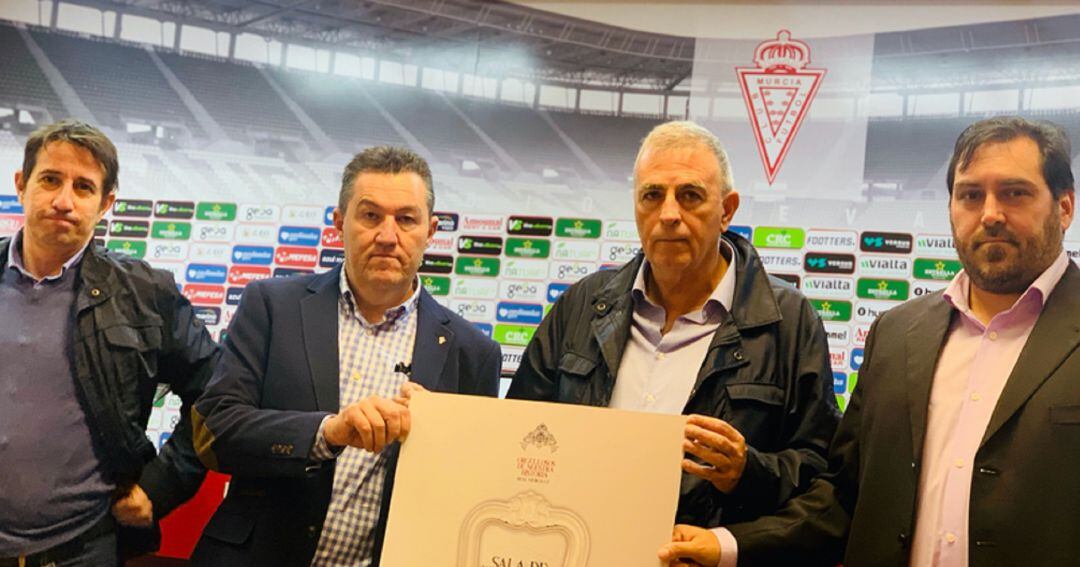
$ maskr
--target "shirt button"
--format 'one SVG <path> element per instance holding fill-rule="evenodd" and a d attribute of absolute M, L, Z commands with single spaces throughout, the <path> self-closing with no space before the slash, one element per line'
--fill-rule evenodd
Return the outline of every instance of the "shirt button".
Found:
<path fill-rule="evenodd" d="M 957 537 L 954 533 L 950 532 L 948 533 L 947 533 L 945 537 L 946 541 L 950 544 L 954 544 L 957 539 Z"/>
<path fill-rule="evenodd" d="M 650 395 L 647 395 L 645 399 L 646 403 L 650 405 L 654 403 L 655 402 L 655 398 L 653 395 L 649 394 Z"/>
<path fill-rule="evenodd" d="M 989 339 L 992 340 L 996 340 L 998 337 L 998 333 L 995 331 L 991 331 L 989 334 Z"/>
<path fill-rule="evenodd" d="M 959 468 L 963 468 L 965 463 L 963 459 L 957 458 L 954 462 L 954 466 L 959 469 Z"/>
<path fill-rule="evenodd" d="M 976 402 L 980 400 L 981 398 L 981 396 L 977 393 L 972 393 L 971 396 L 971 400 Z"/>
<path fill-rule="evenodd" d="M 658 360 L 662 360 L 666 357 L 665 356 L 663 352 L 657 352 L 655 356 L 656 359 Z"/>

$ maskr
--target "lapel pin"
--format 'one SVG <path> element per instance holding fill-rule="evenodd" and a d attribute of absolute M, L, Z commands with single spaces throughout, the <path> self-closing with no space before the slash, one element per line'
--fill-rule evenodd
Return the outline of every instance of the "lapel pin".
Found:
<path fill-rule="evenodd" d="M 446 339 L 445 336 L 439 336 L 438 338 L 438 342 L 441 346 L 442 345 L 446 343 Z"/>

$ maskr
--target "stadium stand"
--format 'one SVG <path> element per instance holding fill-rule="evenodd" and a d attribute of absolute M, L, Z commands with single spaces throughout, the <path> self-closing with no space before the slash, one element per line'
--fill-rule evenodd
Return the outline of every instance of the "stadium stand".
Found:
<path fill-rule="evenodd" d="M 231 63 L 206 57 L 162 52 L 159 56 L 200 102 L 210 114 L 228 133 L 234 139 L 244 141 L 254 138 L 270 137 L 311 140 L 304 128 L 273 89 L 267 83 L 253 66 L 239 62 Z"/>
<path fill-rule="evenodd" d="M 624 180 L 632 174 L 633 164 L 640 142 L 651 129 L 663 120 L 657 119 L 578 114 L 563 112 L 549 112 L 549 114 L 563 131 L 575 141 L 604 171 L 611 179 Z"/>
<path fill-rule="evenodd" d="M 13 108 L 38 108 L 46 110 L 54 120 L 67 115 L 66 110 L 31 55 L 17 29 L 6 25 L 0 25 L 0 51 L 3 55 L 0 59 L 0 106 L 9 106 Z"/>
<path fill-rule="evenodd" d="M 578 171 L 584 167 L 536 110 L 462 98 L 454 101 L 457 107 L 500 146 L 512 155 L 527 172 L 539 176 L 544 169 L 573 168 Z"/>
<path fill-rule="evenodd" d="M 155 66 L 145 51 L 137 47 L 106 41 L 83 38 L 65 34 L 31 31 L 30 34 L 101 124 L 120 129 L 132 121 L 146 124 L 184 126 L 196 136 L 205 136 L 185 106 Z"/>
<path fill-rule="evenodd" d="M 270 75 L 313 120 L 346 151 L 353 153 L 362 147 L 380 143 L 403 144 L 403 140 L 361 93 L 363 87 L 360 80 L 305 71 L 272 69 Z"/>
<path fill-rule="evenodd" d="M 492 159 L 492 153 L 472 129 L 452 110 L 444 99 L 434 92 L 418 88 L 389 85 L 380 85 L 369 90 L 384 108 L 441 160 L 450 163 L 455 163 L 462 159 Z"/>
<path fill-rule="evenodd" d="M 946 168 L 956 138 L 972 121 L 983 116 L 964 115 L 951 117 L 874 119 L 868 123 L 865 168 L 865 179 L 869 182 L 897 182 L 904 199 L 933 198 L 932 195 L 946 192 L 946 185 L 937 173 Z M 1062 125 L 1070 132 L 1080 131 L 1080 112 L 1064 111 L 1022 112 L 1023 116 L 1033 119 L 1046 119 Z M 1074 161 L 1078 154 L 1074 147 Z"/>
<path fill-rule="evenodd" d="M 147 159 L 171 164 L 157 183 L 231 186 L 252 197 L 270 196 L 279 188 L 288 193 L 310 182 L 337 184 L 333 176 L 311 174 L 312 170 L 280 163 L 312 161 L 315 140 L 255 65 L 155 47 L 156 55 L 232 141 L 243 143 L 223 152 L 278 157 L 269 170 L 241 164 L 185 147 L 203 149 L 207 143 L 227 143 L 208 134 L 144 49 L 131 43 L 34 28 L 30 34 L 102 125 L 122 132 L 130 122 L 183 128 L 194 137 L 174 155 L 151 155 Z M 555 185 L 580 184 L 588 169 L 535 109 L 456 95 L 444 95 L 423 89 L 282 68 L 264 68 L 269 77 L 347 155 L 375 143 L 408 144 L 391 120 L 430 150 L 440 174 L 484 178 L 497 184 L 509 179 L 559 192 Z M 554 118 L 569 137 L 591 156 L 611 180 L 625 181 L 638 139 L 658 120 L 565 114 Z M 0 43 L 18 56 L 4 59 L 12 77 L 30 77 L 0 83 L 0 101 L 30 101 L 47 109 L 53 119 L 68 114 L 28 52 L 16 27 L 0 24 Z M 268 142 L 284 141 L 287 149 L 257 147 Z M 480 172 L 463 171 L 464 161 L 476 164 Z"/>
<path fill-rule="evenodd" d="M 953 144 L 959 132 L 972 121 L 968 118 L 940 119 L 875 119 L 868 122 L 865 164 L 866 171 L 865 178 L 873 182 L 896 182 L 901 191 L 913 196 L 921 194 L 925 191 L 944 191 L 946 187 L 930 185 L 933 174 L 947 164 L 952 151 Z"/>
<path fill-rule="evenodd" d="M 229 198 L 244 201 L 272 200 L 281 194 L 302 203 L 313 190 L 332 192 L 339 182 L 341 162 L 364 146 L 381 143 L 404 144 L 414 138 L 430 151 L 437 180 L 450 202 L 467 203 L 476 194 L 492 195 L 485 205 L 509 209 L 524 201 L 543 207 L 581 197 L 581 189 L 624 189 L 640 139 L 662 119 L 534 109 L 520 105 L 362 79 L 239 62 L 154 47 L 165 67 L 164 75 L 143 45 L 27 26 L 27 31 L 0 21 L 0 106 L 30 110 L 37 122 L 68 116 L 68 111 L 32 55 L 21 34 L 27 33 L 102 125 L 113 130 L 124 149 L 127 184 L 137 183 L 165 191 L 183 191 L 185 187 L 213 187 Z M 885 187 L 884 197 L 915 200 L 935 198 L 944 188 L 940 177 L 957 133 L 979 115 L 967 112 L 943 116 L 870 118 L 867 131 L 864 177 L 868 188 Z M 891 76 L 874 82 L 883 87 L 921 69 L 921 58 L 905 61 L 888 50 L 890 35 L 875 48 L 890 61 L 874 74 Z M 183 144 L 159 148 L 153 135 L 124 135 L 129 122 L 178 128 L 191 135 Z M 188 91 L 231 140 L 215 139 L 204 130 L 177 90 Z M 1072 110 L 1049 110 L 1024 114 L 1054 120 L 1072 131 L 1080 131 L 1080 113 Z M 282 97 L 291 100 L 341 152 L 317 141 Z M 0 137 L 1 151 L 16 154 L 25 128 Z M 916 36 L 923 48 L 954 39 L 929 32 Z M 752 155 L 757 151 L 737 140 L 725 140 L 733 154 Z M 165 75 L 171 71 L 183 86 L 174 89 Z M 17 118 L 9 117 L 3 127 L 9 130 Z"/>

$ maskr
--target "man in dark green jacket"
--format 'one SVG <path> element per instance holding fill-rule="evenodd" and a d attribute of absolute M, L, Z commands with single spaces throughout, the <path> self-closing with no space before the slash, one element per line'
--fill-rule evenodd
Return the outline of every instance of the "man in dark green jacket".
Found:
<path fill-rule="evenodd" d="M 528 346 L 507 397 L 689 415 L 684 446 L 690 458 L 686 459 L 676 522 L 710 527 L 769 514 L 802 490 L 826 465 L 826 450 L 839 420 L 824 328 L 810 303 L 792 286 L 766 273 L 752 244 L 727 229 L 739 203 L 725 152 L 712 134 L 692 122 L 672 122 L 657 127 L 644 140 L 635 165 L 635 215 L 643 252 L 621 269 L 596 273 L 573 285 L 560 297 Z M 632 469 L 612 464 L 613 476 Z"/>

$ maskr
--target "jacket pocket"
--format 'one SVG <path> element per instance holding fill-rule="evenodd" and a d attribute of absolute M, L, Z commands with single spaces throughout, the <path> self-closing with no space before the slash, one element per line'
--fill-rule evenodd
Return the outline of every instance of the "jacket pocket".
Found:
<path fill-rule="evenodd" d="M 119 378 L 123 381 L 134 377 L 139 379 L 156 377 L 158 373 L 157 355 L 153 353 L 161 350 L 162 342 L 162 331 L 160 327 L 154 326 L 133 327 L 133 326 L 118 325 L 104 329 L 103 333 L 117 364 L 117 369 L 120 374 Z"/>
<path fill-rule="evenodd" d="M 108 327 L 102 330 L 105 350 L 102 354 L 102 364 L 107 377 L 102 386 L 107 393 L 106 400 L 115 407 L 124 431 L 125 443 L 131 453 L 138 455 L 143 462 L 152 459 L 156 454 L 153 444 L 146 439 L 145 425 L 158 380 L 159 370 L 159 354 L 162 347 L 162 329 L 155 325 L 134 326 L 121 324 Z"/>
<path fill-rule="evenodd" d="M 588 405 L 597 405 L 601 403 L 602 396 L 600 387 L 593 383 L 598 362 L 569 351 L 560 356 L 558 367 L 558 390 L 554 401 L 564 402 Z"/>
<path fill-rule="evenodd" d="M 204 528 L 203 535 L 227 543 L 235 545 L 241 545 L 245 544 L 253 531 L 255 524 L 255 520 L 247 515 L 243 515 L 224 510 L 218 510 Z"/>
<path fill-rule="evenodd" d="M 117 325 L 104 329 L 105 338 L 109 344 L 117 347 L 133 349 L 142 352 L 161 349 L 162 333 L 160 326 L 146 326 L 138 327 L 122 325 Z"/>
<path fill-rule="evenodd" d="M 1063 425 L 1080 425 L 1080 405 L 1059 405 L 1050 407 L 1050 419 L 1052 423 Z"/>
<path fill-rule="evenodd" d="M 785 420 L 783 415 L 785 402 L 783 390 L 778 386 L 770 384 L 752 383 L 739 383 L 725 385 L 730 404 L 721 417 L 727 421 L 745 437 L 748 444 L 760 450 L 771 451 L 777 447 L 779 433 Z"/>
<path fill-rule="evenodd" d="M 597 363 L 592 360 L 572 352 L 568 351 L 560 358 L 559 367 L 560 372 L 581 377 L 589 376 L 595 368 Z"/>
<path fill-rule="evenodd" d="M 767 384 L 743 383 L 745 384 L 728 384 L 726 387 L 729 397 L 733 401 L 752 401 L 770 405 L 781 406 L 784 404 L 784 391 L 778 386 Z"/>

